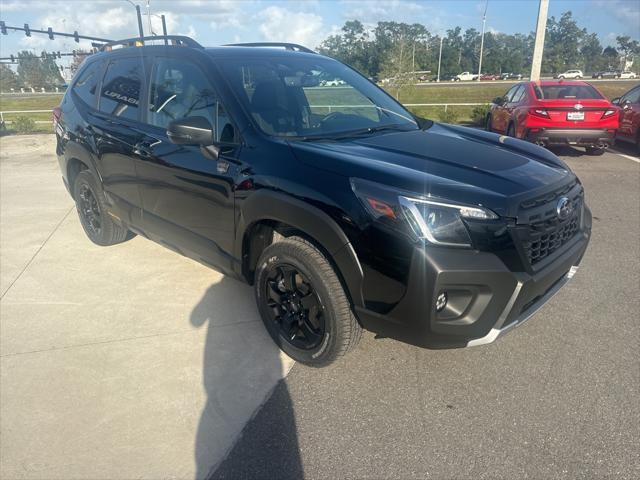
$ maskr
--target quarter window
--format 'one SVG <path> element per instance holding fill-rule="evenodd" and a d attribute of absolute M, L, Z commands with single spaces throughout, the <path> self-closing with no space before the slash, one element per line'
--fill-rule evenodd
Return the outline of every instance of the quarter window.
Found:
<path fill-rule="evenodd" d="M 95 109 L 96 103 L 96 93 L 98 82 L 99 67 L 100 63 L 96 61 L 89 65 L 83 70 L 80 73 L 72 88 L 73 92 L 85 103 Z"/>
<path fill-rule="evenodd" d="M 209 120 L 215 131 L 216 141 L 232 143 L 235 139 L 235 131 L 225 109 L 219 101 L 209 81 L 199 68 L 192 63 L 178 59 L 166 58 L 157 61 L 151 80 L 149 102 L 148 123 L 165 129 L 171 121 L 194 116 L 202 116 Z"/>
<path fill-rule="evenodd" d="M 100 101 L 100 111 L 104 112 L 111 115 L 132 120 L 138 120 L 139 113 L 140 95 L 141 86 L 143 75 L 143 65 L 141 59 L 137 58 L 125 58 L 113 60 L 108 67 L 102 85 Z"/>

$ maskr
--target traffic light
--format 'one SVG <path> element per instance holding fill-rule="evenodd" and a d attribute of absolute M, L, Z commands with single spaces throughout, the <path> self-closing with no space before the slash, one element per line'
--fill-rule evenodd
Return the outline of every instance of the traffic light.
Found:
<path fill-rule="evenodd" d="M 53 40 L 54 38 L 53 31 L 51 27 L 48 27 L 47 32 L 48 30 L 48 33 L 49 39 Z"/>
<path fill-rule="evenodd" d="M 73 34 L 75 42 L 78 43 L 79 43 L 79 35 L 77 31 L 74 31 L 74 34 Z"/>
<path fill-rule="evenodd" d="M 24 25 L 25 36 L 30 37 L 31 37 L 31 33 L 29 25 L 26 22 Z"/>
<path fill-rule="evenodd" d="M 7 31 L 5 21 L 0 21 L 0 33 L 3 35 L 7 35 Z"/>

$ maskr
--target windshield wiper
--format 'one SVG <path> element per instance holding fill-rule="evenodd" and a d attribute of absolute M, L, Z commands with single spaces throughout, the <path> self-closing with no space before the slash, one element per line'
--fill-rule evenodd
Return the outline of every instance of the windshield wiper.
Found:
<path fill-rule="evenodd" d="M 304 141 L 327 140 L 338 140 L 357 137 L 377 132 L 389 130 L 392 131 L 409 131 L 414 129 L 408 129 L 404 126 L 395 124 L 384 125 L 354 130 L 353 131 L 341 132 L 334 134 L 300 137 L 296 138 L 296 140 Z"/>

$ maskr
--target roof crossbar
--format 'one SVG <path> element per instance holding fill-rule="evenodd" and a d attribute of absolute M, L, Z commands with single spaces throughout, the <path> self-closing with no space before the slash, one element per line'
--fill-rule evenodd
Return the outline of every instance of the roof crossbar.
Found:
<path fill-rule="evenodd" d="M 100 47 L 100 51 L 109 51 L 115 46 L 129 47 L 130 46 L 142 46 L 145 42 L 158 41 L 164 41 L 164 45 L 180 46 L 184 46 L 196 48 L 204 48 L 201 44 L 189 37 L 178 35 L 160 35 L 154 36 L 135 37 L 121 40 L 113 41 L 106 43 Z"/>
<path fill-rule="evenodd" d="M 254 47 L 281 47 L 291 51 L 297 51 L 307 53 L 316 53 L 316 52 L 308 48 L 298 44 L 293 43 L 279 42 L 253 42 L 251 43 L 237 43 L 222 45 L 225 46 Z"/>

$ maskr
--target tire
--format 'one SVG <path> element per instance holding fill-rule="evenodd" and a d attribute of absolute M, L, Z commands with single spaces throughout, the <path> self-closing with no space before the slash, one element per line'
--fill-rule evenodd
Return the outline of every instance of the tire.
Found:
<path fill-rule="evenodd" d="M 575 79 L 580 80 L 582 77 L 579 75 L 575 77 Z"/>
<path fill-rule="evenodd" d="M 487 115 L 485 122 L 485 130 L 489 132 L 493 131 L 492 130 L 491 125 L 491 115 Z"/>
<path fill-rule="evenodd" d="M 585 147 L 587 155 L 598 156 L 603 155 L 606 149 L 604 148 L 590 146 Z"/>
<path fill-rule="evenodd" d="M 257 305 L 266 329 L 276 344 L 288 355 L 296 361 L 312 367 L 325 367 L 355 347 L 361 337 L 362 329 L 353 314 L 348 300 L 341 283 L 332 266 L 322 253 L 311 243 L 299 237 L 289 237 L 272 244 L 264 250 L 258 262 L 254 287 Z"/>
<path fill-rule="evenodd" d="M 558 79 L 564 79 L 566 78 L 562 75 L 558 76 Z"/>
<path fill-rule="evenodd" d="M 82 170 L 77 175 L 74 184 L 74 196 L 76 203 L 76 207 L 80 220 L 80 222 L 88 238 L 94 243 L 101 246 L 108 246 L 120 243 L 129 238 L 129 231 L 114 222 L 107 212 L 103 192 L 93 174 L 88 170 Z"/>

